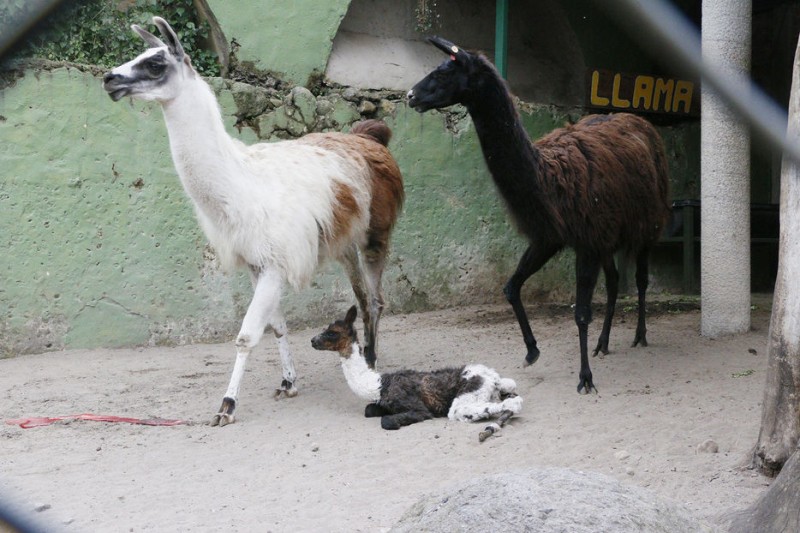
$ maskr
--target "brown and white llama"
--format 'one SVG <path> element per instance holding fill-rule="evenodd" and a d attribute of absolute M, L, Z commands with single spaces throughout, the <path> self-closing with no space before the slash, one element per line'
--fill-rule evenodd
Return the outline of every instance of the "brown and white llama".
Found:
<path fill-rule="evenodd" d="M 587 333 L 592 316 L 591 301 L 600 268 L 605 272 L 607 295 L 605 321 L 594 353 L 607 353 L 611 326 L 618 290 L 618 273 L 614 260 L 615 251 L 623 251 L 635 256 L 638 297 L 638 320 L 633 345 L 647 346 L 645 319 L 645 294 L 648 283 L 648 256 L 669 216 L 669 180 L 663 142 L 653 126 L 645 120 L 630 114 L 591 115 L 573 125 L 558 129 L 532 143 L 521 121 L 506 83 L 485 55 L 466 51 L 441 37 L 431 37 L 429 41 L 450 57 L 408 92 L 409 105 L 420 112 L 463 103 L 473 120 L 487 166 L 517 228 L 530 242 L 504 290 L 519 323 L 527 349 L 526 362 L 531 365 L 539 358 L 539 351 L 520 297 L 522 284 L 565 246 L 574 249 L 576 257 L 576 294 L 575 319 L 579 333 L 581 364 L 578 392 L 595 390 L 588 360 Z"/>
<path fill-rule="evenodd" d="M 392 132 L 380 121 L 365 121 L 354 126 L 350 134 L 336 133 L 310 134 L 297 140 L 246 145 L 226 133 L 219 106 L 210 86 L 197 74 L 171 26 L 159 16 L 152 19 L 162 35 L 163 41 L 135 24 L 131 28 L 151 47 L 142 54 L 105 74 L 103 86 L 114 102 L 126 96 L 159 102 L 167 125 L 173 161 L 185 191 L 192 200 L 200 224 L 224 268 L 247 267 L 255 290 L 236 339 L 236 361 L 221 407 L 210 423 L 222 426 L 233 422 L 247 357 L 260 340 L 267 326 L 273 327 L 282 363 L 282 382 L 275 396 L 296 396 L 295 371 L 286 335 L 288 330 L 279 303 L 284 282 L 297 289 L 308 285 L 318 264 L 327 257 L 342 261 L 364 315 L 367 360 L 374 367 L 378 325 L 384 303 L 381 284 L 391 232 L 402 206 L 404 196 L 401 172 L 386 146 Z"/>
<path fill-rule="evenodd" d="M 335 321 L 311 340 L 312 348 L 339 352 L 344 376 L 351 390 L 360 398 L 370 402 L 365 409 L 365 417 L 381 417 L 382 429 L 392 430 L 436 417 L 447 417 L 451 420 L 473 422 L 499 416 L 498 422 L 488 426 L 480 436 L 481 441 L 496 431 L 512 416 L 521 410 L 522 398 L 516 394 L 516 383 L 512 379 L 500 377 L 495 370 L 480 364 L 473 364 L 430 371 L 403 370 L 381 374 L 368 365 L 362 353 L 354 323 L 358 311 L 353 305 L 342 320 Z"/>

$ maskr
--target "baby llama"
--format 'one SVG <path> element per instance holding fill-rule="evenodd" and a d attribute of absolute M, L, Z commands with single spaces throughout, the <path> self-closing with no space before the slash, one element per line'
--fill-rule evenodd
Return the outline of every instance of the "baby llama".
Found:
<path fill-rule="evenodd" d="M 516 384 L 512 379 L 500 377 L 496 371 L 480 364 L 426 371 L 403 370 L 381 374 L 369 366 L 362 354 L 354 324 L 358 310 L 353 305 L 344 318 L 329 325 L 327 329 L 312 339 L 311 344 L 315 349 L 334 351 L 339 353 L 344 374 L 349 387 L 359 397 L 370 402 L 365 409 L 365 417 L 381 417 L 382 429 L 392 430 L 436 417 L 447 417 L 451 420 L 474 422 L 498 415 L 498 421 L 488 426 L 479 436 L 481 441 L 497 431 L 510 418 L 521 410 L 522 398 L 516 394 Z"/>

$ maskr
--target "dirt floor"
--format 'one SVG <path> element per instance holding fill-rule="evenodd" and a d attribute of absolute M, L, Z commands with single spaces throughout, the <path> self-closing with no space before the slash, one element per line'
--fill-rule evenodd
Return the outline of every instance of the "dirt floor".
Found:
<path fill-rule="evenodd" d="M 577 395 L 579 362 L 577 333 L 569 306 L 529 307 L 542 355 L 537 364 L 523 369 L 523 342 L 508 306 L 479 306 L 383 318 L 378 363 L 383 372 L 406 366 L 420 370 L 480 361 L 515 379 L 525 403 L 521 414 L 495 436 L 480 444 L 477 435 L 484 425 L 436 419 L 391 432 L 382 430 L 378 420 L 363 418 L 364 403 L 348 390 L 336 354 L 312 350 L 309 340 L 321 327 L 290 333 L 299 377 L 299 396 L 275 402 L 271 395 L 281 379 L 276 346 L 268 335 L 251 357 L 244 381 L 235 425 L 219 428 L 207 424 L 222 399 L 233 363 L 235 349 L 229 344 L 114 350 L 74 350 L 0 360 L 0 419 L 93 413 L 128 417 L 182 419 L 188 424 L 166 427 L 74 420 L 28 429 L 0 423 L 0 501 L 17 503 L 19 509 L 55 531 L 387 531 L 418 498 L 479 475 L 538 466 L 561 466 L 604 473 L 686 505 L 698 516 L 713 522 L 720 512 L 748 505 L 764 491 L 770 481 L 745 467 L 759 428 L 766 363 L 766 340 L 771 303 L 763 299 L 754 305 L 752 332 L 715 341 L 699 336 L 699 312 L 695 303 L 654 302 L 648 328 L 649 347 L 630 348 L 636 317 L 630 300 L 621 303 L 611 338 L 611 354 L 590 360 L 599 394 Z M 598 313 L 590 333 L 590 347 L 594 346 L 603 313 Z"/>

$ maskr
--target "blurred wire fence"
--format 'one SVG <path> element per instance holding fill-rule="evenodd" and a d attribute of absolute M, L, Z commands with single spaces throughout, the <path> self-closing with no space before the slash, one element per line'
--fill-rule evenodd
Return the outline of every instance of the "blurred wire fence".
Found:
<path fill-rule="evenodd" d="M 37 25 L 43 21 L 53 10 L 61 4 L 63 0 L 4 0 L 6 6 L 0 6 L 0 30 L 0 64 L 17 44 L 30 32 L 35 31 Z"/>
<path fill-rule="evenodd" d="M 695 77 L 718 93 L 735 112 L 750 125 L 754 132 L 764 138 L 772 148 L 800 163 L 800 147 L 788 141 L 786 136 L 787 112 L 780 107 L 746 76 L 733 74 L 703 60 L 700 33 L 675 7 L 665 0 L 595 0 L 598 5 L 605 9 L 621 22 L 641 45 L 664 60 L 673 63 L 673 67 Z"/>
<path fill-rule="evenodd" d="M 640 45 L 672 64 L 675 69 L 699 79 L 718 93 L 735 112 L 750 125 L 754 132 L 764 138 L 771 148 L 800 163 L 800 147 L 788 141 L 786 135 L 787 113 L 771 99 L 746 76 L 733 74 L 703 60 L 700 33 L 682 13 L 665 0 L 595 0 L 599 7 L 607 11 L 626 28 Z M 0 63 L 10 55 L 17 44 L 61 4 L 63 0 L 22 0 L 16 2 L 14 15 L 0 21 Z M 27 533 L 45 531 L 41 526 L 9 505 L 8 498 L 0 497 L 0 530 Z"/>

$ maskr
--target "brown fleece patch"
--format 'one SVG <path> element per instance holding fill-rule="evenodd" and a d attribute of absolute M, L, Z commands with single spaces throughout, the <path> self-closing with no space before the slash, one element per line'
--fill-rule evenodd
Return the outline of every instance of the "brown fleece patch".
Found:
<path fill-rule="evenodd" d="M 402 175 L 396 162 L 387 148 L 371 137 L 360 134 L 326 133 L 318 133 L 304 136 L 297 141 L 324 148 L 339 154 L 347 159 L 364 161 L 369 169 L 371 182 L 370 225 L 368 231 L 368 240 L 367 249 L 381 255 L 386 253 L 391 232 L 398 217 L 404 201 L 404 192 Z M 338 195 L 340 191 L 333 191 Z"/>
<path fill-rule="evenodd" d="M 588 116 L 576 124 L 553 131 L 534 143 L 539 156 L 535 162 L 539 189 L 546 201 L 543 206 L 547 211 L 556 239 L 570 246 L 593 250 L 602 255 L 621 248 L 638 250 L 656 240 L 669 214 L 669 183 L 663 145 L 655 129 L 647 121 L 631 115 Z M 540 223 L 525 233 L 543 231 Z"/>
<path fill-rule="evenodd" d="M 352 190 L 350 187 L 342 183 L 336 182 L 333 186 L 333 190 L 336 201 L 333 211 L 333 223 L 331 240 L 336 240 L 342 236 L 347 235 L 352 227 L 353 221 L 359 216 L 360 212 Z"/>
<path fill-rule="evenodd" d="M 372 199 L 370 207 L 370 222 L 367 247 L 368 251 L 379 250 L 385 251 L 388 247 L 389 237 L 398 217 L 404 201 L 403 179 L 398 166 L 388 150 L 373 151 L 365 155 L 372 177 Z"/>

